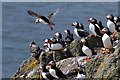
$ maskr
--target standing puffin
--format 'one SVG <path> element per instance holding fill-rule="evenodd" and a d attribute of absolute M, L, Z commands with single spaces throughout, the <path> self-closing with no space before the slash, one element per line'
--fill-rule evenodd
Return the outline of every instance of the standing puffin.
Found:
<path fill-rule="evenodd" d="M 41 71 L 42 80 L 44 80 L 51 79 L 49 80 L 53 79 L 57 79 L 56 78 L 52 76 L 49 72 L 50 71 L 46 69 L 46 66 L 42 66 L 42 73 Z"/>
<path fill-rule="evenodd" d="M 75 26 L 74 31 L 75 35 L 79 38 L 83 37 L 87 37 L 89 34 L 85 29 L 84 31 L 84 27 L 83 24 L 77 22 L 73 22 L 72 25 L 73 26 Z"/>
<path fill-rule="evenodd" d="M 51 61 L 46 65 L 50 67 L 49 69 L 49 73 L 53 76 L 58 79 L 59 78 L 67 78 L 65 74 L 63 74 L 63 72 L 59 69 L 56 67 L 56 63 L 53 61 Z"/>
<path fill-rule="evenodd" d="M 86 39 L 82 38 L 80 41 L 80 43 L 84 44 L 82 46 L 82 52 L 87 55 L 85 59 L 86 61 L 87 59 L 86 63 L 88 61 L 91 56 L 92 58 L 93 52 L 93 51 L 89 46 Z"/>
<path fill-rule="evenodd" d="M 90 18 L 88 19 L 89 25 L 89 29 L 93 36 L 98 36 L 96 35 L 102 36 L 102 33 L 100 29 L 101 29 L 99 25 L 97 24 L 97 20 L 94 18 Z"/>
<path fill-rule="evenodd" d="M 77 72 L 78 72 L 76 77 L 74 78 L 80 79 L 81 78 L 85 78 L 86 75 L 85 74 L 83 71 L 84 70 L 79 70 L 78 68 Z"/>
<path fill-rule="evenodd" d="M 70 31 L 71 30 L 65 29 L 64 32 L 67 36 L 65 37 L 65 41 L 69 43 L 69 44 L 74 40 L 73 35 Z"/>
<path fill-rule="evenodd" d="M 102 30 L 104 33 L 103 37 L 102 35 L 102 40 L 104 48 L 102 53 L 109 52 L 109 51 L 112 47 L 112 40 L 110 36 L 112 33 L 110 34 L 109 30 L 106 28 L 105 28 Z"/>
<path fill-rule="evenodd" d="M 55 26 L 55 25 L 51 20 L 52 16 L 56 15 L 59 11 L 59 9 L 57 9 L 56 12 L 52 13 L 48 16 L 44 16 L 40 15 L 35 12 L 31 11 L 33 10 L 28 10 L 28 13 L 30 16 L 37 17 L 36 22 L 35 20 L 36 25 L 38 23 L 42 23 L 46 24 L 51 28 L 49 29 L 53 30 L 53 26 Z"/>
<path fill-rule="evenodd" d="M 107 26 L 109 30 L 112 34 L 114 36 L 117 31 L 116 30 L 116 26 L 114 20 L 114 16 L 112 14 L 108 14 L 106 17 L 106 18 L 108 21 L 107 22 Z"/>
<path fill-rule="evenodd" d="M 114 21 L 116 25 L 116 28 L 117 32 L 120 32 L 120 18 L 116 16 L 114 16 Z"/>

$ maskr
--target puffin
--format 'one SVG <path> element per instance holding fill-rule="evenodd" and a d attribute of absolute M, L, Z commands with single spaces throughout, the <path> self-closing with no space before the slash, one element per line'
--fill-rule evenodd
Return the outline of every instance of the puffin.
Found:
<path fill-rule="evenodd" d="M 120 32 L 120 18 L 116 16 L 114 16 L 114 21 L 116 25 L 116 28 L 117 32 Z"/>
<path fill-rule="evenodd" d="M 116 29 L 116 25 L 114 21 L 114 16 L 112 14 L 108 14 L 106 17 L 107 21 L 107 26 L 109 30 L 112 34 L 114 36 L 117 31 Z"/>
<path fill-rule="evenodd" d="M 47 45 L 49 50 L 51 50 L 53 53 L 53 58 L 54 62 L 56 59 L 55 55 L 55 51 L 59 51 L 63 50 L 64 47 L 63 46 L 60 42 L 54 41 L 56 42 L 52 41 L 54 40 L 48 39 Z M 53 39 L 53 38 L 52 37 L 52 39 Z"/>
<path fill-rule="evenodd" d="M 33 53 L 37 54 L 40 49 L 39 46 L 38 47 L 35 41 L 31 41 L 29 45 L 29 50 L 32 54 Z"/>
<path fill-rule="evenodd" d="M 75 35 L 79 38 L 83 37 L 87 37 L 89 34 L 85 29 L 84 31 L 84 27 L 83 24 L 77 22 L 73 22 L 72 25 L 73 26 L 75 27 L 74 30 Z"/>
<path fill-rule="evenodd" d="M 52 37 L 52 42 L 57 43 L 63 44 L 62 45 L 64 48 L 65 44 L 65 43 L 62 37 L 62 34 L 58 32 L 57 31 L 54 35 L 53 39 Z"/>
<path fill-rule="evenodd" d="M 39 14 L 31 10 L 29 10 L 27 11 L 30 16 L 37 17 L 35 23 L 35 24 L 40 23 L 47 24 L 50 28 L 51 32 L 53 30 L 53 26 L 55 26 L 55 25 L 51 20 L 51 18 L 59 12 L 59 9 L 58 9 L 53 13 L 52 13 L 48 16 L 39 15 Z"/>
<path fill-rule="evenodd" d="M 51 61 L 46 65 L 50 67 L 49 69 L 49 73 L 53 76 L 58 79 L 59 78 L 66 78 L 68 77 L 64 74 L 63 73 L 61 70 L 56 67 L 56 65 L 55 61 Z"/>
<path fill-rule="evenodd" d="M 86 75 L 85 74 L 83 71 L 84 70 L 77 70 L 77 72 L 78 72 L 76 77 L 74 78 L 80 79 L 81 78 L 85 78 Z"/>
<path fill-rule="evenodd" d="M 92 36 L 98 36 L 96 35 L 102 36 L 102 32 L 101 31 L 102 27 L 99 26 L 96 19 L 91 17 L 91 18 L 88 19 L 89 25 L 89 29 L 92 34 Z M 100 24 L 101 24 L 101 23 L 100 22 Z"/>
<path fill-rule="evenodd" d="M 44 45 L 43 45 L 45 52 L 51 51 L 49 47 L 48 46 L 50 39 L 49 40 L 48 38 L 44 40 Z"/>
<path fill-rule="evenodd" d="M 91 58 L 93 54 L 95 54 L 94 50 L 90 47 L 86 39 L 84 38 L 83 37 L 80 41 L 81 44 L 82 42 L 82 52 L 87 55 L 83 60 L 86 60 L 84 61 L 88 62 L 90 58 Z"/>
<path fill-rule="evenodd" d="M 74 40 L 73 35 L 70 31 L 71 30 L 65 29 L 64 32 L 66 34 L 65 41 L 70 44 L 73 40 Z"/>
<path fill-rule="evenodd" d="M 42 70 L 41 74 L 42 76 L 42 80 L 47 80 L 48 79 L 53 80 L 51 79 L 56 79 L 56 78 L 52 76 L 49 72 L 50 71 L 46 69 L 46 66 L 42 66 Z"/>
<path fill-rule="evenodd" d="M 108 51 L 111 50 L 112 48 L 112 43 L 113 43 L 111 38 L 110 35 L 108 28 L 104 28 L 102 31 L 104 32 L 104 35 L 102 37 L 103 46 L 104 46 L 102 53 L 110 52 Z M 111 32 L 111 34 L 112 34 L 112 33 Z"/>

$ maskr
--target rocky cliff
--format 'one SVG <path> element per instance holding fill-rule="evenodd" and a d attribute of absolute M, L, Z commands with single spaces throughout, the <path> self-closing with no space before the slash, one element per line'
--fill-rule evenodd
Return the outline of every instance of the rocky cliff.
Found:
<path fill-rule="evenodd" d="M 13 77 L 13 79 L 17 79 L 18 80 L 22 78 L 27 79 L 29 80 L 34 78 L 35 79 L 41 79 L 41 70 L 40 66 L 42 65 L 46 65 L 49 61 L 53 60 L 53 58 L 52 54 L 54 53 L 56 57 L 56 63 L 58 68 L 63 71 L 64 74 L 67 74 L 67 79 L 65 79 L 66 80 L 74 80 L 77 74 L 77 70 L 82 70 L 84 71 L 86 75 L 85 77 L 90 79 L 94 79 L 98 78 L 105 79 L 120 80 L 120 43 L 117 43 L 117 47 L 109 52 L 110 53 L 105 53 L 103 54 L 101 49 L 102 45 L 101 38 L 97 37 L 92 38 L 88 37 L 87 39 L 89 44 L 94 50 L 96 54 L 97 55 L 93 55 L 91 59 L 87 61 L 83 59 L 86 56 L 82 53 L 81 48 L 81 44 L 79 43 L 79 39 L 74 40 L 69 46 L 70 47 L 63 50 L 65 51 L 58 51 L 40 52 L 42 53 L 38 55 L 36 55 L 40 57 L 36 58 L 33 56 L 32 56 L 26 60 L 21 64 L 19 68 L 16 72 Z M 120 33 L 117 33 L 114 39 L 120 40 Z M 64 79 L 58 79 L 60 80 L 64 80 Z M 97 41 L 96 43 L 94 42 Z"/>

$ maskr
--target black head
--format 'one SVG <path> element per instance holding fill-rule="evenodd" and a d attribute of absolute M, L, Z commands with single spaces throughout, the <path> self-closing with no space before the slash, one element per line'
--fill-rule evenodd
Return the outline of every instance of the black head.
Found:
<path fill-rule="evenodd" d="M 105 33 L 109 35 L 111 35 L 112 34 L 107 27 L 104 27 L 102 30 L 103 33 L 105 34 Z"/>
<path fill-rule="evenodd" d="M 96 19 L 91 17 L 91 18 L 88 19 L 88 22 L 95 24 L 97 23 L 97 20 Z"/>
<path fill-rule="evenodd" d="M 62 34 L 58 32 L 54 34 L 55 37 L 59 39 L 62 39 Z"/>
<path fill-rule="evenodd" d="M 108 14 L 106 17 L 106 19 L 113 21 L 114 21 L 114 16 L 112 14 Z"/>
<path fill-rule="evenodd" d="M 31 41 L 29 47 L 32 47 L 32 45 L 36 45 L 36 42 L 35 41 Z"/>
<path fill-rule="evenodd" d="M 66 29 L 64 31 L 65 34 L 70 34 L 70 30 Z"/>
<path fill-rule="evenodd" d="M 50 61 L 47 65 L 51 67 L 52 68 L 56 68 L 56 64 L 55 61 Z"/>

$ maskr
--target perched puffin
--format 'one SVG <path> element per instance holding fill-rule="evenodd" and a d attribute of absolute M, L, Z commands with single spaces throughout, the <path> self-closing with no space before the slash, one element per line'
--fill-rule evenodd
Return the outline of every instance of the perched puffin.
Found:
<path fill-rule="evenodd" d="M 61 45 L 65 46 L 65 43 L 62 37 L 62 34 L 58 32 L 57 31 L 54 35 L 54 37 L 52 39 L 53 42 L 63 44 Z"/>
<path fill-rule="evenodd" d="M 65 41 L 69 43 L 69 44 L 74 40 L 73 35 L 70 31 L 71 30 L 65 29 L 64 32 L 67 36 L 65 37 Z"/>
<path fill-rule="evenodd" d="M 51 51 L 50 50 L 50 48 L 48 46 L 50 39 L 45 39 L 44 43 L 44 47 L 43 45 L 45 52 Z"/>
<path fill-rule="evenodd" d="M 104 48 L 102 53 L 109 52 L 110 49 L 112 49 L 112 40 L 110 36 L 110 34 L 108 28 L 105 28 L 102 30 L 104 33 L 103 37 L 102 35 L 102 40 Z M 112 33 L 111 32 L 111 34 L 112 34 Z"/>
<path fill-rule="evenodd" d="M 37 43 L 36 45 L 35 41 L 31 41 L 29 45 L 29 49 L 31 53 L 36 53 L 37 54 L 40 49 L 38 45 L 37 47 Z"/>
<path fill-rule="evenodd" d="M 116 25 L 116 28 L 117 32 L 120 32 L 120 18 L 116 16 L 114 16 L 114 21 Z"/>
<path fill-rule="evenodd" d="M 111 33 L 113 33 L 113 36 L 117 31 L 116 30 L 116 26 L 114 20 L 114 16 L 112 14 L 108 14 L 106 17 L 106 18 L 108 21 L 107 22 L 107 26 Z"/>
<path fill-rule="evenodd" d="M 49 80 L 53 79 L 57 79 L 56 78 L 52 76 L 49 72 L 50 71 L 46 69 L 46 66 L 42 66 L 42 74 L 41 72 L 42 76 L 42 80 L 44 80 L 51 79 Z"/>
<path fill-rule="evenodd" d="M 59 11 L 59 9 L 57 9 L 56 12 L 52 13 L 48 16 L 44 16 L 40 15 L 35 12 L 31 11 L 33 10 L 28 10 L 28 13 L 30 16 L 37 17 L 36 22 L 35 20 L 36 25 L 38 23 L 42 23 L 46 24 L 51 28 L 49 29 L 53 30 L 53 26 L 55 26 L 55 25 L 51 20 L 52 16 L 56 15 Z"/>
<path fill-rule="evenodd" d="M 77 70 L 77 72 L 78 72 L 76 77 L 74 77 L 78 79 L 81 78 L 85 78 L 86 75 L 85 74 L 83 71 L 84 70 Z"/>
<path fill-rule="evenodd" d="M 52 51 L 53 53 L 53 59 L 55 62 L 55 51 L 60 51 L 64 49 L 63 45 L 62 44 L 62 43 L 55 41 L 56 42 L 52 41 L 54 40 L 48 39 L 47 44 L 48 49 Z"/>
<path fill-rule="evenodd" d="M 75 26 L 74 31 L 75 35 L 79 38 L 83 37 L 87 37 L 89 34 L 85 29 L 84 31 L 84 27 L 83 24 L 77 22 L 73 22 L 72 25 L 73 26 Z"/>
<path fill-rule="evenodd" d="M 64 74 L 63 73 L 61 70 L 56 67 L 56 63 L 54 61 L 50 61 L 47 65 L 48 66 L 50 66 L 49 71 L 50 74 L 54 77 L 58 79 L 59 78 L 66 78 L 68 77 Z"/>
<path fill-rule="evenodd" d="M 97 36 L 97 35 L 102 36 L 101 28 L 102 29 L 97 23 L 97 20 L 94 18 L 90 18 L 88 19 L 89 25 L 89 29 L 92 34 L 92 35 Z"/>
<path fill-rule="evenodd" d="M 85 58 L 86 62 L 88 62 L 90 58 L 91 58 L 93 54 L 95 54 L 94 50 L 91 48 L 90 47 L 86 39 L 84 38 L 83 37 L 80 41 L 80 43 L 84 44 L 82 46 L 82 52 L 87 55 Z"/>

